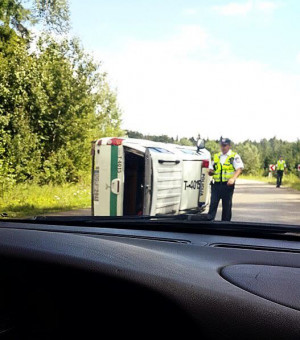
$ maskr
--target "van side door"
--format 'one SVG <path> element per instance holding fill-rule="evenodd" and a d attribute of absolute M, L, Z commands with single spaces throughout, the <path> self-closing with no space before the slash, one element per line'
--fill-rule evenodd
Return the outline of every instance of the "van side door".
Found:
<path fill-rule="evenodd" d="M 145 170 L 144 193 L 144 205 L 143 214 L 153 216 L 161 214 L 178 214 L 181 200 L 182 174 L 182 160 L 175 154 L 165 149 L 157 147 L 147 147 L 145 153 Z"/>

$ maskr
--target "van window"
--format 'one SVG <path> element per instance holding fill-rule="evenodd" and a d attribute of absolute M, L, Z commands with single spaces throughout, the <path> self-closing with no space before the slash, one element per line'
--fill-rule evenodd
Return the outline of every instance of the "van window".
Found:
<path fill-rule="evenodd" d="M 162 153 L 167 153 L 172 154 L 172 152 L 168 150 L 158 147 L 149 147 L 149 150 L 152 151 Z"/>
<path fill-rule="evenodd" d="M 179 151 L 185 154 L 196 155 L 197 154 L 195 150 L 185 149 L 178 149 Z"/>

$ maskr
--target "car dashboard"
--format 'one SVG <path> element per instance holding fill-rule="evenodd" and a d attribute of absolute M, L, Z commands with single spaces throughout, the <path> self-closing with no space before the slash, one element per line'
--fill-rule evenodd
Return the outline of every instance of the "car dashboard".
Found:
<path fill-rule="evenodd" d="M 264 339 L 300 339 L 300 245 L 296 232 L 288 237 L 259 236 L 259 233 L 233 236 L 233 232 L 219 232 L 210 226 L 213 232 L 200 226 L 192 231 L 183 229 L 135 228 L 126 227 L 110 228 L 107 224 L 103 227 L 85 227 L 72 222 L 57 224 L 54 220 L 45 224 L 40 221 L 15 222 L 11 221 L 0 222 L 0 256 L 1 276 L 0 336 L 9 339 L 65 339 L 80 336 L 86 339 L 101 338 L 113 338 L 117 336 L 146 337 L 177 337 L 181 335 L 189 339 L 196 333 L 198 339 L 243 339 L 247 338 Z"/>

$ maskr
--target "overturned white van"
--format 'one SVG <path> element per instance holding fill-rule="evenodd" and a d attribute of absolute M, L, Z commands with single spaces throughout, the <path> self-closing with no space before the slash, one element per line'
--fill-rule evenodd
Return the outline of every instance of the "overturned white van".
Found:
<path fill-rule="evenodd" d="M 108 137 L 93 141 L 92 154 L 93 159 L 92 174 L 92 215 L 97 216 L 115 216 L 146 215 L 155 216 L 165 214 L 178 214 L 204 211 L 209 203 L 210 195 L 210 179 L 208 175 L 208 169 L 210 154 L 207 150 L 203 148 L 197 152 L 197 147 L 188 147 L 172 144 L 152 142 L 152 141 L 127 138 L 116 138 Z"/>

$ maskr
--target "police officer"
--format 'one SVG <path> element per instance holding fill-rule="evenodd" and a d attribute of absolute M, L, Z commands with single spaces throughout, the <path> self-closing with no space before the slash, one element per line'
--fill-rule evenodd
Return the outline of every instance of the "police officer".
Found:
<path fill-rule="evenodd" d="M 279 160 L 278 160 L 276 165 L 277 171 L 277 183 L 276 187 L 279 188 L 281 186 L 282 182 L 282 180 L 283 174 L 286 169 L 286 163 L 282 156 L 280 156 Z"/>
<path fill-rule="evenodd" d="M 241 157 L 236 153 L 231 150 L 231 143 L 230 139 L 221 137 L 220 144 L 221 152 L 215 154 L 209 168 L 209 175 L 213 176 L 212 190 L 211 195 L 211 201 L 209 210 L 209 214 L 211 215 L 212 219 L 215 219 L 216 214 L 218 206 L 220 200 L 222 200 L 222 221 L 230 221 L 232 214 L 232 199 L 234 191 L 235 182 L 238 177 L 241 173 L 244 166 Z"/>

